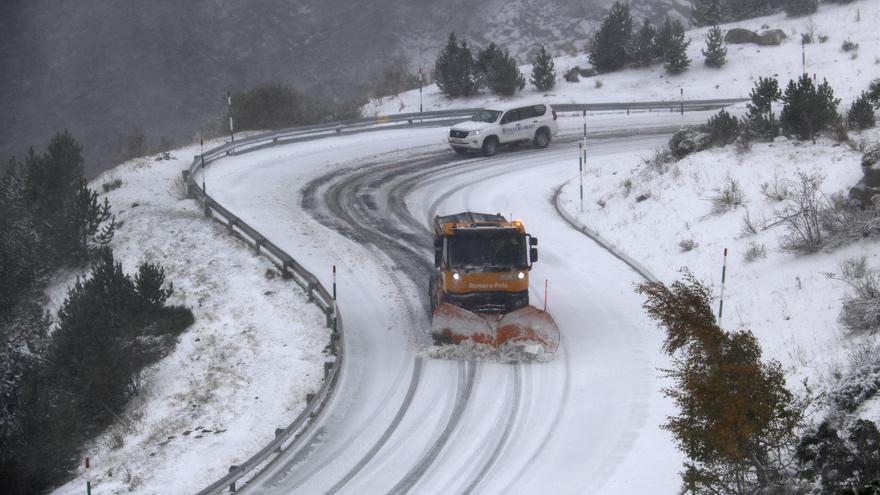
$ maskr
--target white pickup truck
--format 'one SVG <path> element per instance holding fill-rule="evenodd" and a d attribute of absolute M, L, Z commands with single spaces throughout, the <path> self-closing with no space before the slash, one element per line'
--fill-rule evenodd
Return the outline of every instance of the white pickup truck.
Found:
<path fill-rule="evenodd" d="M 558 131 L 557 115 L 550 105 L 541 103 L 522 106 L 494 106 L 481 110 L 469 120 L 455 125 L 450 129 L 448 143 L 458 153 L 463 154 L 469 151 L 479 151 L 485 156 L 491 156 L 496 153 L 498 146 L 517 142 L 530 141 L 538 148 L 545 148 Z"/>

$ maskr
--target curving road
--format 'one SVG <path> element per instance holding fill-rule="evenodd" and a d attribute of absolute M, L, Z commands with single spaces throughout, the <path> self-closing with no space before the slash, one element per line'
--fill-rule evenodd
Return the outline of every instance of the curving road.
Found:
<path fill-rule="evenodd" d="M 339 302 L 346 325 L 346 359 L 337 389 L 325 410 L 303 437 L 246 486 L 247 493 L 619 493 L 622 489 L 677 494 L 680 457 L 659 425 L 672 410 L 660 393 L 660 334 L 646 318 L 632 289 L 639 275 L 558 218 L 551 201 L 554 189 L 577 173 L 576 136 L 562 136 L 545 151 L 523 147 L 488 158 L 459 158 L 443 145 L 444 130 L 423 129 L 381 132 L 269 149 L 221 161 L 209 168 L 207 183 L 215 198 L 328 281 L 331 263 L 340 266 Z M 426 286 L 431 264 L 429 219 L 434 215 L 466 210 L 501 212 L 521 220 L 541 241 L 541 259 L 533 272 L 532 301 L 542 304 L 544 279 L 549 281 L 549 309 L 563 331 L 559 356 L 547 363 L 513 364 L 435 360 L 422 355 L 429 343 Z M 669 123 L 657 116 L 655 124 L 632 129 L 631 122 L 612 115 L 589 141 L 590 167 L 603 174 L 631 167 L 636 157 L 657 148 L 668 138 Z M 705 121 L 705 115 L 693 114 L 689 119 Z"/>

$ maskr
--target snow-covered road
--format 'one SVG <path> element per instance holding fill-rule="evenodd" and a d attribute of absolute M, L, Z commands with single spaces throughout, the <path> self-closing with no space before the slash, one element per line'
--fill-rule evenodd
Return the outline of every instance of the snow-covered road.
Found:
<path fill-rule="evenodd" d="M 290 253 L 329 285 L 332 264 L 339 266 L 338 299 L 346 327 L 346 359 L 335 394 L 309 431 L 247 486 L 256 493 L 615 493 L 625 490 L 677 494 L 680 459 L 668 434 L 658 428 L 672 407 L 661 395 L 660 331 L 642 314 L 641 299 L 632 293 L 639 275 L 560 219 L 550 200 L 556 187 L 578 174 L 575 137 L 561 137 L 545 151 L 522 147 L 493 157 L 460 159 L 444 145 L 445 129 L 415 129 L 377 132 L 268 149 L 220 161 L 207 170 L 207 188 L 216 199 Z M 541 258 L 533 271 L 532 301 L 542 305 L 544 280 L 549 280 L 549 309 L 562 330 L 562 346 L 553 362 L 518 365 L 437 360 L 422 355 L 429 343 L 426 292 L 430 261 L 430 216 L 465 210 L 499 212 L 523 220 L 531 233 L 540 238 Z M 589 168 L 627 169 L 668 139 L 668 123 L 678 124 L 680 116 L 596 116 L 590 128 L 603 130 L 589 141 Z M 576 118 L 563 124 L 569 136 L 580 126 Z M 688 121 L 705 121 L 706 114 L 690 114 Z"/>

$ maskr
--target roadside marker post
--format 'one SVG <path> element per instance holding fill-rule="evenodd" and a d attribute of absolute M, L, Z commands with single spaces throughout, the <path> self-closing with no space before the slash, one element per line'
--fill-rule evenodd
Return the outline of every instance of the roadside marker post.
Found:
<path fill-rule="evenodd" d="M 231 103 L 231 91 L 227 91 L 227 96 L 228 115 L 229 121 L 229 129 L 231 137 L 231 140 L 233 148 L 234 153 L 235 140 L 234 142 L 234 131 L 232 110 Z"/>
<path fill-rule="evenodd" d="M 335 333 L 337 330 L 337 306 L 336 302 L 337 298 L 337 274 L 336 267 L 335 263 L 332 267 L 332 285 L 333 307 L 333 329 Z"/>
<path fill-rule="evenodd" d="M 203 140 L 200 136 L 200 152 L 201 168 L 203 176 L 202 184 L 203 192 L 205 195 L 207 194 L 206 189 L 206 173 L 204 157 L 204 151 Z"/>
<path fill-rule="evenodd" d="M 726 264 L 728 251 L 726 247 L 724 250 L 723 261 L 722 275 L 720 297 L 719 304 L 719 308 L 718 319 L 720 324 L 723 312 L 723 307 L 725 287 L 726 277 Z"/>
<path fill-rule="evenodd" d="M 85 460 L 86 480 L 86 495 L 91 495 L 91 487 L 90 458 L 86 456 Z"/>
<path fill-rule="evenodd" d="M 580 206 L 580 210 L 582 213 L 584 209 L 583 204 L 583 177 L 585 156 L 579 153 L 579 182 Z M 582 143 L 579 143 L 579 148 L 582 148 Z"/>

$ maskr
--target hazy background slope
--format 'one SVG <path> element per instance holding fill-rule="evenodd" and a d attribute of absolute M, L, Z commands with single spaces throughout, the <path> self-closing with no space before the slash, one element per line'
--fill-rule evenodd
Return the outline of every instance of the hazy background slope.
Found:
<path fill-rule="evenodd" d="M 259 0 L 244 2 L 225 0 L 195 0 L 184 2 L 165 0 L 79 0 L 75 2 L 53 2 L 46 0 L 8 0 L 0 6 L 0 112 L 5 118 L 0 130 L 0 158 L 4 163 L 10 155 L 22 156 L 29 145 L 41 149 L 53 133 L 67 127 L 84 146 L 89 176 L 114 164 L 124 155 L 129 137 L 142 128 L 147 148 L 188 142 L 213 117 L 224 111 L 226 90 L 240 90 L 264 82 L 287 82 L 310 94 L 343 100 L 363 94 L 381 73 L 392 66 L 403 66 L 415 73 L 419 65 L 431 67 L 437 51 L 453 29 L 480 47 L 491 40 L 507 47 L 524 63 L 536 45 L 543 42 L 558 53 L 582 50 L 586 36 L 610 5 L 611 0 L 490 0 L 481 2 L 454 0 Z M 669 13 L 687 13 L 688 1 L 647 0 L 633 2 L 633 14 L 657 20 Z"/>

